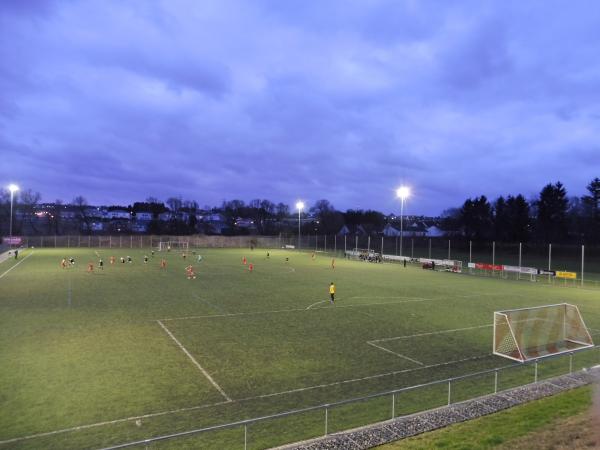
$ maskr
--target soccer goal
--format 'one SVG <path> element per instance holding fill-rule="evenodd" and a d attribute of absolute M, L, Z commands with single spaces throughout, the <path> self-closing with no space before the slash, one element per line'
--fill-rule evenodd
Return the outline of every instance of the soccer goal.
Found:
<path fill-rule="evenodd" d="M 189 242 L 185 241 L 160 241 L 158 247 L 158 251 L 168 251 L 172 250 L 177 251 L 189 251 Z"/>
<path fill-rule="evenodd" d="M 577 306 L 565 303 L 552 305 L 494 312 L 493 354 L 522 362 L 590 347 L 594 344 Z"/>

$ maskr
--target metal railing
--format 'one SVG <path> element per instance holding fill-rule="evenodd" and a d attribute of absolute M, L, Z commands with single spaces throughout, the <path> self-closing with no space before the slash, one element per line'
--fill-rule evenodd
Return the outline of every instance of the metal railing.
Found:
<path fill-rule="evenodd" d="M 443 401 L 439 401 L 433 408 L 446 406 L 482 396 L 499 393 L 504 390 L 538 382 L 542 380 L 572 373 L 575 369 L 574 364 L 574 356 L 584 354 L 594 357 L 588 354 L 598 350 L 600 346 L 595 346 L 590 348 L 582 349 L 536 359 L 522 363 L 512 364 L 478 372 L 387 391 L 350 399 L 324 404 L 223 424 L 194 429 L 187 431 L 163 435 L 107 447 L 101 450 L 113 450 L 144 445 L 223 430 L 243 427 L 243 449 L 247 450 L 249 443 L 249 426 L 287 417 L 318 411 L 323 411 L 323 436 L 330 434 L 330 416 L 335 409 L 348 405 L 362 403 L 375 399 L 390 397 L 390 411 L 388 419 L 405 416 L 432 409 L 431 407 L 419 408 L 403 413 L 398 409 L 400 405 L 398 398 L 407 393 L 443 386 Z M 488 388 L 466 397 L 455 397 L 454 389 L 460 383 L 490 376 L 492 380 Z M 506 387 L 502 387 L 501 383 L 503 375 L 511 371 L 521 370 L 525 367 L 532 369 L 533 373 L 528 376 L 519 377 L 519 383 L 513 383 Z M 547 369 L 551 362 L 568 357 L 568 365 L 559 370 L 540 376 L 540 369 Z M 577 368 L 581 369 L 600 363 L 599 354 L 593 360 Z M 313 434 L 302 439 L 308 439 L 321 436 Z M 361 424 L 366 425 L 374 422 Z"/>

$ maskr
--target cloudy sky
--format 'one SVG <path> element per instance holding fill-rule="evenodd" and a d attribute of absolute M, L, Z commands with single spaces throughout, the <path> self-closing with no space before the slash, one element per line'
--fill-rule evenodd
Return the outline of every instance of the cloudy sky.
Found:
<path fill-rule="evenodd" d="M 40 191 L 46 201 L 83 195 L 92 204 L 128 203 L 151 196 L 163 199 L 175 195 L 207 205 L 220 204 L 223 199 L 267 198 L 292 204 L 300 197 L 310 203 L 326 197 L 338 208 L 373 208 L 388 212 L 400 210 L 393 191 L 401 182 L 411 186 L 414 194 L 405 207 L 408 213 L 437 214 L 475 195 L 536 194 L 547 182 L 563 181 L 570 195 L 582 195 L 589 180 L 600 175 L 600 6 L 597 1 L 517 1 L 285 0 L 238 1 L 228 0 L 115 0 L 81 1 L 3 0 L 0 4 L 0 181 Z"/>

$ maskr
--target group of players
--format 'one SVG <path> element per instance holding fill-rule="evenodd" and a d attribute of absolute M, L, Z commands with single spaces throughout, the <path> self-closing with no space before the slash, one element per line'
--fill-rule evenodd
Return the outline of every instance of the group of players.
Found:
<path fill-rule="evenodd" d="M 185 267 L 185 271 L 187 279 L 190 280 L 196 279 L 196 273 L 194 267 L 190 264 Z M 67 259 L 66 257 L 62 259 L 60 264 L 63 269 L 75 265 L 75 259 L 71 257 Z M 242 258 L 242 265 L 247 266 L 247 270 L 252 273 L 254 270 L 254 264 L 248 261 L 245 255 Z M 127 255 L 126 257 L 121 256 L 119 260 L 121 264 L 132 264 L 133 260 L 131 256 Z M 329 287 L 330 301 L 332 303 L 334 302 L 335 286 L 332 281 Z M 167 266 L 167 260 L 161 257 L 160 266 L 160 270 L 166 270 Z M 88 261 L 87 270 L 88 273 L 93 273 L 95 268 L 94 263 Z M 98 255 L 99 257 L 97 266 L 99 270 L 104 270 L 104 260 Z M 110 256 L 110 264 L 113 265 L 116 263 L 116 256 Z M 144 264 L 148 264 L 149 260 L 148 254 L 143 256 Z M 199 263 L 203 261 L 203 257 L 201 255 L 197 255 L 197 262 Z M 331 269 L 335 269 L 335 257 L 331 261 Z M 316 261 L 316 255 L 314 251 L 311 256 L 312 261 Z M 155 254 L 155 250 L 151 250 L 151 258 L 154 258 Z M 182 255 L 183 260 L 186 260 L 187 255 L 184 251 Z M 266 252 L 266 258 L 270 260 L 270 252 Z M 289 263 L 289 257 L 285 257 L 286 264 Z M 195 255 L 195 250 L 192 254 Z"/>

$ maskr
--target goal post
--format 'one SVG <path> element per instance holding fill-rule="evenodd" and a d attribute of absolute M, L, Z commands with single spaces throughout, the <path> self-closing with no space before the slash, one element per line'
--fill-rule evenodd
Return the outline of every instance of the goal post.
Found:
<path fill-rule="evenodd" d="M 493 354 L 521 362 L 573 351 L 594 346 L 591 336 L 576 305 L 564 303 L 559 304 L 494 312 Z"/>
<path fill-rule="evenodd" d="M 158 251 L 168 251 L 172 250 L 177 251 L 189 251 L 189 242 L 185 241 L 160 241 L 158 247 Z"/>

